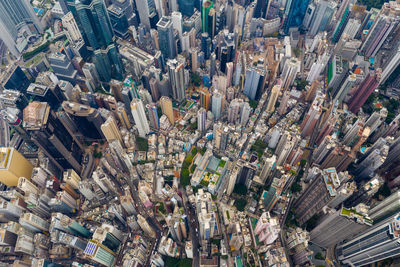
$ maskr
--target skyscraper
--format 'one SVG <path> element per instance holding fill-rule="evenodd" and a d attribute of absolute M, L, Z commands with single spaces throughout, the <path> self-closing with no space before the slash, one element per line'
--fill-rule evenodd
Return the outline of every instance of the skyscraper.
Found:
<path fill-rule="evenodd" d="M 222 105 L 222 95 L 217 91 L 213 93 L 212 100 L 212 112 L 214 115 L 217 120 L 221 115 Z"/>
<path fill-rule="evenodd" d="M 173 59 L 177 56 L 176 45 L 174 35 L 174 31 L 172 21 L 170 17 L 163 16 L 158 22 L 157 24 L 158 34 L 159 43 L 162 54 L 166 59 Z"/>
<path fill-rule="evenodd" d="M 183 29 L 182 26 L 182 14 L 179 12 L 175 11 L 171 13 L 171 20 L 173 25 L 173 29 L 177 31 L 180 39 L 181 38 L 182 38 Z"/>
<path fill-rule="evenodd" d="M 355 83 L 357 78 L 355 74 L 350 74 L 344 81 L 340 88 L 333 93 L 334 99 L 333 98 L 333 103 L 337 103 L 335 102 L 338 101 L 338 103 L 342 103 L 342 102 L 347 95 L 349 91 L 353 88 L 353 86 Z"/>
<path fill-rule="evenodd" d="M 240 124 L 243 126 L 245 126 L 247 123 L 249 119 L 250 115 L 250 113 L 252 109 L 249 104 L 248 102 L 245 102 L 242 107 L 240 117 Z"/>
<path fill-rule="evenodd" d="M 250 68 L 246 73 L 246 77 L 244 87 L 243 93 L 250 99 L 253 100 L 257 100 L 261 94 L 264 86 L 264 82 L 265 72 L 264 70 L 259 70 L 254 68 Z"/>
<path fill-rule="evenodd" d="M 98 87 L 99 89 L 100 83 L 100 81 L 98 73 L 94 64 L 86 62 L 83 66 L 82 69 L 83 72 L 86 78 L 87 82 L 92 90 L 92 92 L 95 92 Z M 114 95 L 118 101 L 118 95 L 114 93 Z"/>
<path fill-rule="evenodd" d="M 264 185 L 267 180 L 267 179 L 271 173 L 275 168 L 276 162 L 276 155 L 274 155 L 266 160 L 265 161 L 262 170 L 259 176 L 260 180 L 262 185 Z"/>
<path fill-rule="evenodd" d="M 387 61 L 383 62 L 384 66 L 383 67 L 383 71 L 382 71 L 380 83 L 382 84 L 386 81 L 399 65 L 400 63 L 400 45 L 397 49 L 393 49 L 390 56 L 389 56 Z"/>
<path fill-rule="evenodd" d="M 99 74 L 101 80 L 108 82 L 113 78 L 121 80 L 124 72 L 123 66 L 116 46 L 114 42 L 114 36 L 111 23 L 107 11 L 104 0 L 67 0 L 67 6 L 72 13 L 80 29 L 86 45 L 90 47 L 93 52 L 93 61 Z"/>
<path fill-rule="evenodd" d="M 68 12 L 67 14 L 62 17 L 62 24 L 65 30 L 66 30 L 66 34 L 68 38 L 68 39 L 71 43 L 76 44 L 82 42 L 83 44 L 83 38 L 79 28 L 71 12 Z"/>
<path fill-rule="evenodd" d="M 129 23 L 127 18 L 124 13 L 124 10 L 117 6 L 113 4 L 107 8 L 110 19 L 114 33 L 119 37 L 125 39 L 129 37 L 129 30 L 128 32 Z"/>
<path fill-rule="evenodd" d="M 282 83 L 282 87 L 283 91 L 284 91 L 288 90 L 289 86 L 291 86 L 293 83 L 295 79 L 297 74 L 300 70 L 300 61 L 296 58 L 290 58 L 290 59 L 286 61 L 281 75 Z"/>
<path fill-rule="evenodd" d="M 145 137 L 150 131 L 149 125 L 146 116 L 144 108 L 143 103 L 140 99 L 134 99 L 132 100 L 131 105 L 130 105 L 133 118 L 139 133 L 140 138 L 141 137 Z"/>
<path fill-rule="evenodd" d="M 276 85 L 271 89 L 271 93 L 270 96 L 266 110 L 266 111 L 271 113 L 272 112 L 275 110 L 275 105 L 279 95 L 280 91 L 280 85 Z"/>
<path fill-rule="evenodd" d="M 109 142 L 110 143 L 115 140 L 118 140 L 121 145 L 123 145 L 123 142 L 121 134 L 119 130 L 116 122 L 114 118 L 115 117 L 110 116 L 106 121 L 106 122 L 101 125 L 101 129 L 108 143 Z"/>
<path fill-rule="evenodd" d="M 81 163 L 83 152 L 81 148 L 81 144 L 77 142 L 75 138 L 69 134 L 69 132 L 60 121 L 47 103 L 33 101 L 24 109 L 23 116 L 23 126 L 27 131 L 31 133 L 31 139 L 38 147 L 42 149 L 46 156 L 61 170 L 72 168 L 79 174 L 81 171 Z"/>
<path fill-rule="evenodd" d="M 172 93 L 173 99 L 179 102 L 182 102 L 185 98 L 185 77 L 184 68 L 185 62 L 183 57 L 179 56 L 177 58 L 168 60 L 167 64 L 169 77 L 170 79 L 172 89 Z"/>
<path fill-rule="evenodd" d="M 336 254 L 338 258 L 343 264 L 347 264 L 351 266 L 358 267 L 364 266 L 389 258 L 394 258 L 400 256 L 399 242 L 400 234 L 399 236 L 400 228 L 400 213 L 382 223 L 377 225 L 365 231 L 360 235 L 336 247 Z"/>
<path fill-rule="evenodd" d="M 350 18 L 351 12 L 349 4 L 349 1 L 344 1 L 344 3 L 341 3 L 340 7 L 337 13 L 336 12 L 336 17 L 338 21 L 334 30 L 334 33 L 332 37 L 332 42 L 336 43 L 337 42 L 339 41 L 346 26 Z"/>
<path fill-rule="evenodd" d="M 115 6 L 121 9 L 125 17 L 127 18 L 129 25 L 136 25 L 137 23 L 138 18 L 137 18 L 135 13 L 133 9 L 133 0 L 113 0 L 112 3 Z"/>
<path fill-rule="evenodd" d="M 395 215 L 400 209 L 400 191 L 396 191 L 388 197 L 378 203 L 369 210 L 368 214 L 370 218 L 374 220 L 375 224 Z"/>
<path fill-rule="evenodd" d="M 367 209 L 361 205 L 360 206 L 352 209 L 347 209 L 343 207 L 337 211 L 333 209 L 328 209 L 326 214 L 322 217 L 319 223 L 310 233 L 311 241 L 321 247 L 328 248 L 344 240 L 357 234 L 366 229 L 372 225 L 372 221 L 366 214 Z"/>
<path fill-rule="evenodd" d="M 178 0 L 179 11 L 185 16 L 190 17 L 193 15 L 194 11 L 194 4 L 196 0 Z"/>
<path fill-rule="evenodd" d="M 199 90 L 200 98 L 200 106 L 208 111 L 210 108 L 210 97 L 211 95 L 208 89 L 206 88 L 204 88 Z"/>
<path fill-rule="evenodd" d="M 109 249 L 105 246 L 95 241 L 91 240 L 87 245 L 84 251 L 85 256 L 93 260 L 94 261 L 106 266 L 110 267 L 114 265 L 115 257 L 115 253 Z"/>
<path fill-rule="evenodd" d="M 75 102 L 67 101 L 62 102 L 62 106 L 65 112 L 72 120 L 76 125 L 81 133 L 86 137 L 94 139 L 103 139 L 104 136 L 101 130 L 101 126 L 105 121 L 98 110 L 87 105 L 80 104 Z"/>
<path fill-rule="evenodd" d="M 387 16 L 381 13 L 376 20 L 372 27 L 368 32 L 368 35 L 361 48 L 361 52 L 367 57 L 374 57 L 385 41 L 394 28 L 398 25 L 399 22 L 397 18 Z"/>
<path fill-rule="evenodd" d="M 150 126 L 151 127 L 156 130 L 159 129 L 160 125 L 159 119 L 157 111 L 157 107 L 155 103 L 151 103 L 146 105 L 146 110 L 148 118 L 149 118 Z"/>
<path fill-rule="evenodd" d="M 139 14 L 140 21 L 141 25 L 142 23 L 149 31 L 151 27 L 150 18 L 153 17 L 155 14 L 155 4 L 153 0 L 135 0 L 137 10 Z"/>
<path fill-rule="evenodd" d="M 198 129 L 201 133 L 205 133 L 204 132 L 206 128 L 206 110 L 204 108 L 200 108 L 198 112 L 197 113 L 197 117 Z"/>
<path fill-rule="evenodd" d="M 174 125 L 175 123 L 173 108 L 173 104 L 171 99 L 169 97 L 164 96 L 160 98 L 160 104 L 163 115 L 164 113 L 168 118 L 171 124 Z"/>
<path fill-rule="evenodd" d="M 322 112 L 322 108 L 320 104 L 316 98 L 313 103 L 311 105 L 301 125 L 302 131 L 302 136 L 305 137 L 311 135 L 315 129 L 315 125 L 316 126 L 320 116 Z"/>
<path fill-rule="evenodd" d="M 299 222 L 302 226 L 306 222 L 313 216 L 322 210 L 322 208 L 328 204 L 337 194 L 337 190 L 341 183 L 336 172 L 335 168 L 330 168 L 323 171 L 323 173 L 314 178 L 300 197 L 295 200 L 294 204 L 295 212 Z"/>
<path fill-rule="evenodd" d="M 22 155 L 14 148 L 1 147 L 0 150 L 0 182 L 8 186 L 17 186 L 20 177 L 24 177 L 29 180 L 30 180 L 32 173 L 33 167 L 31 163 Z"/>
<path fill-rule="evenodd" d="M 341 56 L 339 55 L 334 55 L 328 66 L 328 87 L 333 89 L 331 93 L 335 95 L 340 87 L 344 79 L 348 73 L 349 65 L 347 61 L 343 60 Z"/>
<path fill-rule="evenodd" d="M 312 35 L 314 35 L 321 31 L 324 31 L 326 27 L 327 27 L 331 20 L 337 4 L 335 2 L 327 1 L 324 0 L 317 3 L 317 7 L 314 14 L 313 19 L 311 22 L 309 33 Z"/>
<path fill-rule="evenodd" d="M 256 18 L 266 18 L 266 11 L 268 0 L 257 0 L 255 8 L 253 12 L 253 17 Z"/>
<path fill-rule="evenodd" d="M 232 100 L 228 108 L 228 122 L 231 123 L 236 124 L 239 115 L 240 109 L 240 107 L 243 103 L 243 101 L 238 100 L 240 99 L 235 99 L 233 100 Z"/>
<path fill-rule="evenodd" d="M 352 97 L 349 101 L 348 108 L 351 112 L 356 113 L 358 112 L 361 107 L 365 102 L 374 90 L 375 90 L 379 83 L 376 76 L 374 75 L 368 74 L 366 78 L 363 81 L 358 87 L 358 88 Z"/>
<path fill-rule="evenodd" d="M 285 11 L 283 26 L 284 31 L 287 33 L 291 27 L 297 27 L 301 26 L 309 3 L 309 0 L 293 0 L 291 1 L 287 1 Z"/>
<path fill-rule="evenodd" d="M 43 31 L 43 27 L 40 21 L 36 16 L 32 7 L 29 1 L 25 0 L 5 0 L 0 2 L 0 39 L 2 40 L 13 55 L 18 56 L 22 51 L 18 47 L 16 43 L 18 36 L 24 36 L 27 40 L 32 37 L 39 36 Z"/>
<path fill-rule="evenodd" d="M 2 82 L 3 87 L 7 89 L 14 90 L 16 90 L 20 92 L 25 95 L 26 95 L 26 91 L 30 84 L 31 83 L 26 75 L 19 65 L 15 62 L 14 64 L 5 70 Z"/>
<path fill-rule="evenodd" d="M 209 0 L 205 0 L 202 5 L 202 29 L 203 33 L 207 32 L 208 34 L 209 30 L 209 13 L 210 11 L 213 7 L 213 2 Z"/>

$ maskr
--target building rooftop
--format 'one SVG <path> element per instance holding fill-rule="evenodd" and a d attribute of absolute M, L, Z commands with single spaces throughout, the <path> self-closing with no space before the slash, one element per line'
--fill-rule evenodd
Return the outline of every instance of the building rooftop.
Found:
<path fill-rule="evenodd" d="M 157 27 L 164 28 L 165 28 L 169 27 L 172 23 L 170 17 L 164 16 L 158 21 L 157 26 Z"/>
<path fill-rule="evenodd" d="M 97 110 L 89 106 L 72 102 L 68 101 L 64 101 L 62 104 L 63 109 L 68 113 L 72 114 L 76 116 L 87 116 L 95 112 Z"/>
<path fill-rule="evenodd" d="M 45 96 L 49 88 L 47 86 L 34 83 L 31 83 L 27 89 L 27 93 L 34 95 L 41 96 Z"/>
<path fill-rule="evenodd" d="M 15 104 L 18 99 L 21 95 L 21 92 L 14 90 L 9 90 L 5 89 L 0 95 L 0 101 L 6 104 Z"/>
<path fill-rule="evenodd" d="M 121 16 L 123 13 L 123 9 L 113 4 L 108 7 L 108 11 L 113 13 L 118 16 Z"/>
<path fill-rule="evenodd" d="M 33 102 L 32 102 L 24 109 L 23 114 L 23 127 L 29 130 L 32 130 L 39 129 L 44 125 L 48 122 L 47 121 L 50 111 L 50 108 L 47 102 L 39 102 L 35 101 Z"/>

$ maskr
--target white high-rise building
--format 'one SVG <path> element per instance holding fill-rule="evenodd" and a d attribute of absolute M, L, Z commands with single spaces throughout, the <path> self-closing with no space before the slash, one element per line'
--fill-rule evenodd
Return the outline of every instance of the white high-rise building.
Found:
<path fill-rule="evenodd" d="M 400 45 L 396 50 L 394 55 L 388 59 L 386 66 L 383 68 L 380 81 L 381 84 L 385 83 L 385 82 L 387 79 L 393 72 L 398 66 L 400 63 Z"/>
<path fill-rule="evenodd" d="M 43 31 L 43 25 L 35 14 L 35 13 L 29 1 L 25 0 L 2 0 L 0 3 L 0 38 L 4 43 L 13 55 L 18 56 L 27 45 L 27 40 L 17 41 L 18 37 L 22 37 L 27 39 L 33 36 L 40 36 Z"/>
<path fill-rule="evenodd" d="M 309 33 L 313 36 L 319 32 L 324 31 L 329 24 L 337 5 L 335 2 L 331 1 L 320 0 L 317 4 L 316 10 L 310 25 L 310 28 Z"/>
<path fill-rule="evenodd" d="M 174 29 L 178 31 L 179 37 L 182 38 L 182 31 L 183 33 L 182 26 L 182 15 L 181 13 L 177 11 L 173 11 L 171 14 L 171 18 L 173 26 Z"/>
<path fill-rule="evenodd" d="M 212 112 L 214 115 L 217 120 L 221 115 L 222 105 L 222 94 L 217 91 L 213 93 L 212 100 Z"/>
<path fill-rule="evenodd" d="M 143 24 L 149 31 L 151 27 L 150 22 L 150 15 L 152 15 L 152 13 L 155 13 L 155 4 L 153 0 L 135 0 L 136 4 L 137 11 L 138 11 L 141 24 Z"/>
<path fill-rule="evenodd" d="M 199 189 L 196 195 L 196 213 L 198 214 L 199 228 L 200 236 L 202 240 L 208 240 L 214 236 L 216 229 L 216 216 L 214 211 L 215 207 L 215 203 L 213 201 L 209 192 L 204 192 L 204 189 Z"/>
<path fill-rule="evenodd" d="M 369 228 L 356 237 L 348 240 L 344 243 L 337 246 L 336 251 L 337 259 L 341 261 L 344 264 L 356 267 L 367 266 L 373 263 L 389 258 L 394 258 L 400 256 L 399 245 L 400 237 L 399 233 L 400 229 L 400 217 L 398 213 L 392 217 L 382 222 Z"/>
<path fill-rule="evenodd" d="M 83 40 L 81 33 L 75 20 L 73 16 L 72 12 L 68 12 L 67 14 L 62 17 L 62 24 L 66 32 L 67 38 L 68 38 L 70 42 L 75 43 L 82 42 Z"/>
<path fill-rule="evenodd" d="M 250 115 L 250 113 L 252 109 L 249 104 L 248 102 L 245 102 L 242 107 L 241 114 L 241 118 L 240 122 L 242 126 L 245 126 L 247 123 L 249 119 Z"/>
<path fill-rule="evenodd" d="M 333 103 L 336 103 L 337 100 L 340 103 L 344 100 L 349 91 L 353 88 L 353 86 L 356 82 L 357 78 L 355 74 L 350 74 L 343 83 L 342 85 L 334 97 Z"/>
<path fill-rule="evenodd" d="M 295 79 L 298 72 L 300 72 L 300 61 L 296 58 L 292 58 L 288 60 L 285 63 L 281 77 L 282 81 L 282 86 L 284 91 L 286 91 L 293 83 Z"/>
<path fill-rule="evenodd" d="M 264 165 L 260 174 L 260 179 L 263 185 L 265 183 L 269 175 L 271 174 L 272 170 L 274 170 L 276 161 L 276 155 L 274 155 L 270 158 L 266 159 Z"/>
<path fill-rule="evenodd" d="M 377 111 L 374 112 L 368 119 L 365 124 L 365 127 L 369 127 L 371 131 L 371 134 L 385 121 L 387 116 L 388 112 L 386 108 L 382 108 L 379 112 Z"/>
<path fill-rule="evenodd" d="M 131 106 L 131 111 L 137 128 L 140 136 L 144 137 L 150 132 L 150 128 L 147 120 L 143 104 L 141 100 L 137 99 L 133 99 L 130 106 Z"/>
<path fill-rule="evenodd" d="M 353 39 L 357 33 L 361 25 L 360 21 L 356 19 L 349 19 L 349 20 L 343 32 L 342 37 L 346 35 L 348 38 Z"/>
<path fill-rule="evenodd" d="M 178 10 L 178 5 L 177 0 L 169 0 L 169 5 L 170 11 L 175 12 L 179 11 Z"/>
<path fill-rule="evenodd" d="M 185 75 L 184 66 L 185 62 L 183 57 L 179 56 L 177 58 L 168 60 L 167 63 L 169 77 L 172 89 L 172 91 L 173 99 L 179 102 L 183 101 L 185 98 Z"/>
<path fill-rule="evenodd" d="M 310 83 L 314 82 L 317 79 L 325 65 L 323 64 L 318 60 L 318 61 L 313 63 L 309 72 L 306 80 Z"/>
<path fill-rule="evenodd" d="M 96 90 L 100 85 L 100 79 L 98 73 L 94 64 L 92 63 L 88 63 L 88 62 L 83 65 L 82 70 L 89 85 L 88 87 L 90 88 L 92 92 L 95 92 Z"/>
<path fill-rule="evenodd" d="M 204 108 L 200 108 L 197 114 L 198 130 L 203 133 L 206 129 L 206 113 L 207 113 L 205 109 Z"/>
<path fill-rule="evenodd" d="M 240 106 L 244 102 L 239 99 L 233 99 L 230 104 L 228 110 L 228 121 L 229 123 L 233 123 L 235 124 L 239 115 L 240 110 Z"/>
<path fill-rule="evenodd" d="M 229 180 L 228 185 L 226 190 L 226 194 L 229 196 L 233 191 L 234 187 L 236 183 L 237 178 L 241 169 L 239 165 L 235 164 L 235 166 L 231 172 L 229 178 L 228 178 Z"/>

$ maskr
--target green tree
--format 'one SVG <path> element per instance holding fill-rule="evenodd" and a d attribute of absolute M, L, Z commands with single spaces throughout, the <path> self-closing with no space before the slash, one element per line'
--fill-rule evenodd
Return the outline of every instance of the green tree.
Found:
<path fill-rule="evenodd" d="M 256 109 L 257 108 L 258 102 L 255 100 L 249 100 L 249 104 L 251 108 Z"/>
<path fill-rule="evenodd" d="M 369 9 L 374 8 L 381 9 L 381 6 L 382 8 L 384 2 L 386 1 L 383 0 L 359 0 L 360 4 L 367 6 L 367 10 L 371 10 Z"/>
<path fill-rule="evenodd" d="M 236 184 L 234 188 L 233 192 L 239 195 L 243 195 L 243 196 L 247 194 L 247 187 L 244 185 L 240 184 Z"/>
<path fill-rule="evenodd" d="M 200 86 L 201 84 L 201 78 L 198 73 L 193 72 L 191 76 L 191 79 L 195 86 Z"/>
<path fill-rule="evenodd" d="M 239 198 L 241 199 L 237 199 L 234 204 L 236 208 L 240 211 L 244 211 L 245 205 L 246 207 L 247 201 L 245 199 Z"/>
<path fill-rule="evenodd" d="M 197 166 L 194 164 L 191 166 L 190 173 L 194 173 L 195 170 Z"/>
<path fill-rule="evenodd" d="M 144 138 L 140 137 L 136 137 L 136 141 L 137 145 L 139 151 L 148 151 L 148 140 Z"/>
<path fill-rule="evenodd" d="M 301 91 L 305 91 L 306 90 L 306 86 L 309 85 L 308 81 L 304 80 L 296 80 L 297 89 Z"/>
<path fill-rule="evenodd" d="M 31 51 L 27 52 L 23 54 L 23 59 L 26 61 L 32 58 L 39 53 L 43 51 L 47 50 L 50 44 L 50 41 L 48 41 L 46 42 L 35 49 Z"/>
<path fill-rule="evenodd" d="M 300 192 L 302 190 L 302 186 L 296 182 L 292 185 L 291 189 L 293 193 Z"/>
<path fill-rule="evenodd" d="M 189 126 L 190 130 L 196 130 L 198 127 L 198 123 L 196 120 L 195 122 L 190 124 Z"/>
<path fill-rule="evenodd" d="M 192 265 L 192 259 L 187 258 L 183 259 L 181 259 L 170 257 L 166 257 L 165 262 L 165 266 L 172 267 L 191 267 Z"/>
<path fill-rule="evenodd" d="M 181 173 L 180 182 L 183 187 L 184 187 L 190 184 L 190 180 L 189 171 L 186 167 L 185 169 L 182 169 Z"/>

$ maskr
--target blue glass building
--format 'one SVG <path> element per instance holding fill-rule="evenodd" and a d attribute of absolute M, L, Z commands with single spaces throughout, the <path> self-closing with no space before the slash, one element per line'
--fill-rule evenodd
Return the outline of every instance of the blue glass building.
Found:
<path fill-rule="evenodd" d="M 250 68 L 246 73 L 246 77 L 245 81 L 244 90 L 243 92 L 249 99 L 254 100 L 258 100 L 262 92 L 263 87 L 264 85 L 264 81 L 265 73 L 256 69 L 252 68 Z"/>
<path fill-rule="evenodd" d="M 93 63 L 95 64 L 101 80 L 107 82 L 111 80 L 111 78 L 122 80 L 124 70 L 117 48 L 114 42 L 114 34 L 108 13 L 103 0 L 67 0 L 67 5 L 70 11 L 72 12 L 84 39 L 85 43 L 88 47 L 89 51 L 93 51 Z"/>
<path fill-rule="evenodd" d="M 160 49 L 164 58 L 172 59 L 176 57 L 177 55 L 173 27 L 172 22 L 170 17 L 165 16 L 161 18 L 157 24 L 158 34 Z"/>
<path fill-rule="evenodd" d="M 192 16 L 194 12 L 194 8 L 195 2 L 194 0 L 178 0 L 179 11 L 183 14 L 182 15 L 190 17 Z"/>
<path fill-rule="evenodd" d="M 301 26 L 309 3 L 309 0 L 288 0 L 286 7 L 285 14 L 285 19 L 283 29 L 285 33 L 288 33 L 290 27 L 297 27 Z"/>

